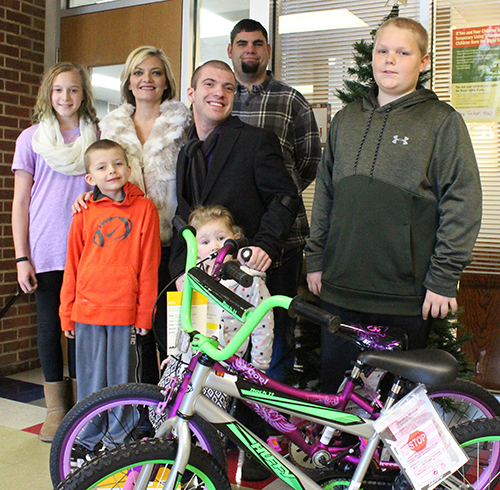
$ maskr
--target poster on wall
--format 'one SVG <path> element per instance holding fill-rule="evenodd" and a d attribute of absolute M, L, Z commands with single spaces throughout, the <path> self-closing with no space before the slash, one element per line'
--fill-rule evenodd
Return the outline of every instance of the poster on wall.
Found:
<path fill-rule="evenodd" d="M 453 29 L 452 91 L 452 106 L 461 113 L 466 121 L 473 122 L 500 122 L 500 25 L 493 26 L 473 27 Z"/>

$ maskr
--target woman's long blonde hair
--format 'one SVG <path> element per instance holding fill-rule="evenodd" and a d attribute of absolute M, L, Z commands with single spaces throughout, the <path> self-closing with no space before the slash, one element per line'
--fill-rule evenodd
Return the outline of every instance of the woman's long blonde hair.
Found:
<path fill-rule="evenodd" d="M 89 122 L 97 124 L 98 120 L 94 104 L 94 98 L 90 75 L 87 70 L 77 63 L 69 62 L 61 62 L 54 65 L 44 73 L 39 89 L 32 119 L 34 124 L 39 122 L 44 118 L 51 114 L 55 115 L 51 98 L 53 85 L 56 78 L 59 74 L 70 71 L 75 71 L 80 75 L 83 93 L 84 98 L 78 110 L 78 116 Z"/>

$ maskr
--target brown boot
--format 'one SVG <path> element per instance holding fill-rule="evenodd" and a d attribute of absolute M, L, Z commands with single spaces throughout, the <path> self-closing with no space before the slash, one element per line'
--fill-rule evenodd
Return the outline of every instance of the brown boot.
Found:
<path fill-rule="evenodd" d="M 71 386 L 69 378 L 59 382 L 45 382 L 44 387 L 45 401 L 47 408 L 47 416 L 39 435 L 41 441 L 51 443 L 57 430 L 57 429 L 70 407 L 71 401 Z"/>

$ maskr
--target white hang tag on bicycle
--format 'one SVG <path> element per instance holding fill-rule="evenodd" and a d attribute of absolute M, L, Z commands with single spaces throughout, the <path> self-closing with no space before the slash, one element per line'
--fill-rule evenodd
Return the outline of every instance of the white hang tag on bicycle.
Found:
<path fill-rule="evenodd" d="M 438 414 L 427 394 L 424 385 L 419 385 L 377 420 L 373 423 L 375 429 L 415 490 L 431 490 L 466 463 L 468 458 Z"/>

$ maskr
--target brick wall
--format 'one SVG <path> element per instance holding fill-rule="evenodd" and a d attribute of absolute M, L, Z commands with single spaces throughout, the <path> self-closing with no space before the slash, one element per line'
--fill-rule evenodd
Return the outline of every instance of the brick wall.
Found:
<path fill-rule="evenodd" d="M 44 65 L 45 0 L 2 0 L 0 4 L 0 311 L 17 291 L 16 271 L 10 221 L 12 204 L 14 178 L 10 169 L 17 137 L 21 131 L 30 125 L 30 119 Z M 0 321 L 0 376 L 39 367 L 36 337 L 36 311 L 33 297 L 22 295 Z"/>

